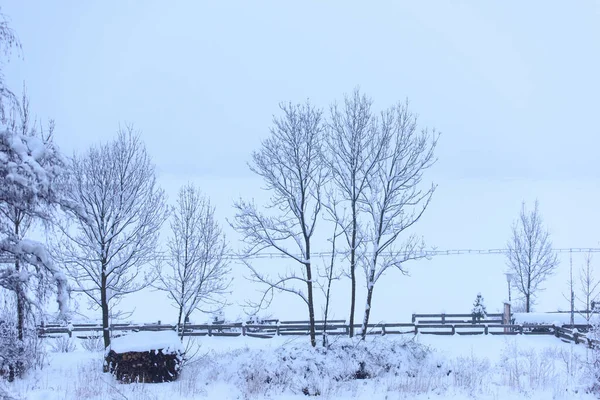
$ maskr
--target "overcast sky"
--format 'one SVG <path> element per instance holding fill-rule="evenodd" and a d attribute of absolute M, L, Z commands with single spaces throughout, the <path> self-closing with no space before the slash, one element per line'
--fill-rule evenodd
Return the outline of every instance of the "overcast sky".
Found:
<path fill-rule="evenodd" d="M 307 98 L 323 108 L 358 86 L 373 99 L 378 110 L 408 97 L 422 125 L 442 131 L 438 152 L 439 161 L 426 177 L 440 186 L 418 230 L 432 247 L 444 248 L 503 248 L 522 201 L 538 200 L 557 247 L 599 247 L 600 147 L 600 1 L 591 1 L 423 1 L 354 2 L 350 1 L 186 1 L 46 1 L 6 0 L 1 7 L 23 44 L 23 59 L 12 57 L 5 69 L 6 81 L 17 93 L 25 80 L 35 114 L 56 119 L 56 141 L 67 154 L 113 137 L 120 123 L 134 123 L 142 132 L 146 144 L 157 165 L 160 181 L 173 200 L 177 188 L 188 180 L 199 184 L 217 205 L 220 218 L 232 217 L 231 201 L 239 196 L 265 198 L 245 162 L 268 134 L 271 119 L 280 101 L 302 102 Z M 502 279 L 503 259 L 485 260 L 490 280 Z M 442 261 L 447 265 L 483 263 L 456 258 Z M 555 277 L 555 285 L 563 285 L 563 277 Z"/>

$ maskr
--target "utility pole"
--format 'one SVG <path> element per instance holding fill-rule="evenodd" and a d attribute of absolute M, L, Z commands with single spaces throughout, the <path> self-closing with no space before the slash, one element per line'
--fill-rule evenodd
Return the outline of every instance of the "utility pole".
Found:
<path fill-rule="evenodd" d="M 574 303 L 573 274 L 572 255 L 572 251 L 570 251 L 570 306 L 571 304 L 570 311 L 570 324 L 572 328 L 574 324 Z"/>

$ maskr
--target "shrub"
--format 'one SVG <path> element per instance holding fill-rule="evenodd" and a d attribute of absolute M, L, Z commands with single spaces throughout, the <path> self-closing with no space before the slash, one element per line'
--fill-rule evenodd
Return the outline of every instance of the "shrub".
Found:
<path fill-rule="evenodd" d="M 45 353 L 42 348 L 41 343 L 34 330 L 26 330 L 23 341 L 18 339 L 16 323 L 7 315 L 0 312 L 0 377 L 3 377 L 10 381 L 22 376 L 24 372 L 36 366 L 42 366 L 45 359 Z"/>
<path fill-rule="evenodd" d="M 84 339 L 81 339 L 81 345 L 83 349 L 89 352 L 99 352 L 104 350 L 104 345 L 103 338 L 100 336 L 90 336 Z"/>
<path fill-rule="evenodd" d="M 72 339 L 66 336 L 62 336 L 55 338 L 48 343 L 52 352 L 57 353 L 68 353 L 72 352 L 76 349 L 76 345 Z"/>

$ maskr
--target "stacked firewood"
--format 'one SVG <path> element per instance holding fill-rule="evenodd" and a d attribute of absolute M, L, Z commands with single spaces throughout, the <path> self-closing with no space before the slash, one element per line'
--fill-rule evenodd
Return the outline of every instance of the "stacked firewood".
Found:
<path fill-rule="evenodd" d="M 182 355 L 179 351 L 169 352 L 163 352 L 163 349 L 140 352 L 133 352 L 117 353 L 111 349 L 105 357 L 105 365 L 108 372 L 115 374 L 116 378 L 123 383 L 141 382 L 152 383 L 169 382 L 177 379 L 181 365 Z"/>

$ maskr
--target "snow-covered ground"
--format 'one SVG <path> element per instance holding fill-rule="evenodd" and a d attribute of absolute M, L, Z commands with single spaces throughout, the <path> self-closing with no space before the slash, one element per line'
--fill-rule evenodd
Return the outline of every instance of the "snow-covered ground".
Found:
<path fill-rule="evenodd" d="M 174 383 L 120 385 L 111 375 L 102 373 L 102 351 L 85 351 L 83 342 L 75 338 L 76 350 L 67 353 L 47 352 L 47 367 L 30 373 L 23 379 L 5 386 L 16 399 L 49 400 L 70 399 L 172 399 L 302 399 L 309 395 L 317 395 L 324 399 L 461 399 L 594 399 L 586 390 L 590 385 L 587 374 L 589 351 L 585 346 L 564 343 L 552 336 L 470 336 L 400 335 L 381 337 L 371 337 L 365 342 L 339 337 L 331 338 L 331 348 L 326 352 L 323 347 L 311 348 L 306 337 L 278 337 L 271 339 L 212 337 L 197 338 L 192 342 L 194 357 L 185 365 L 180 379 Z M 48 345 L 57 339 L 45 339 Z"/>
<path fill-rule="evenodd" d="M 570 313 L 537 313 L 513 313 L 514 324 L 546 324 L 551 325 L 553 324 L 557 326 L 570 324 Z M 580 325 L 588 325 L 585 316 L 578 313 L 574 313 L 574 323 Z M 590 323 L 594 324 L 598 323 L 598 316 L 590 315 Z"/>

